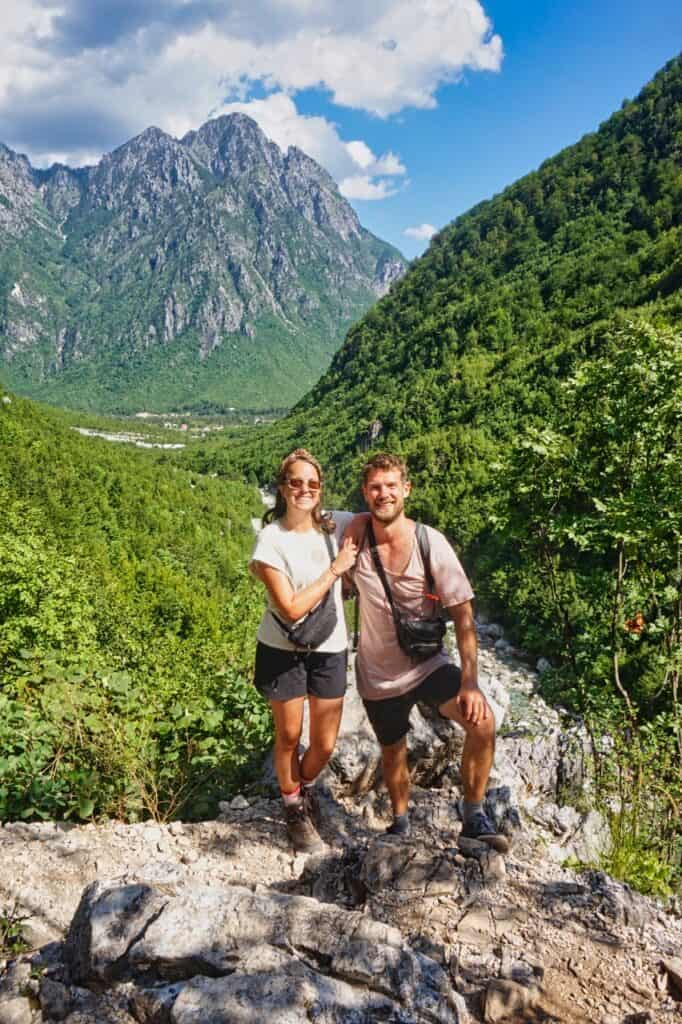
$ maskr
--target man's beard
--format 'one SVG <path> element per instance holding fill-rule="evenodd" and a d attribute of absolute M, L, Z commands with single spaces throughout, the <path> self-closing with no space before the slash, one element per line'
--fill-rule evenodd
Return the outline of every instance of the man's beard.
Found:
<path fill-rule="evenodd" d="M 386 506 L 378 509 L 374 507 L 370 509 L 371 516 L 383 525 L 389 525 L 397 519 L 404 512 L 404 501 L 397 501 L 394 505 Z"/>

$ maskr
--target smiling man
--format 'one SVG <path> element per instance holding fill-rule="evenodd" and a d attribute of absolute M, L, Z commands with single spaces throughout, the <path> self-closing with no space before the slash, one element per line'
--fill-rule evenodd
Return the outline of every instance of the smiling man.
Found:
<path fill-rule="evenodd" d="M 504 853 L 508 850 L 508 839 L 499 833 L 482 808 L 494 753 L 495 720 L 477 683 L 477 642 L 471 602 L 474 593 L 454 551 L 444 536 L 432 527 L 420 527 L 421 541 L 416 523 L 405 515 L 405 501 L 411 490 L 405 463 L 395 456 L 381 452 L 368 461 L 363 470 L 363 493 L 370 515 L 368 523 L 356 520 L 350 528 L 359 542 L 366 529 L 353 574 L 360 605 L 360 634 L 356 671 L 359 692 L 381 748 L 384 777 L 394 812 L 389 834 L 409 837 L 409 778 L 406 741 L 411 710 L 416 702 L 426 702 L 443 716 L 458 723 L 466 732 L 461 769 L 464 797 L 462 805 L 464 823 L 459 843 L 465 849 L 467 840 L 479 840 Z M 431 643 L 412 645 L 409 634 L 437 618 L 440 604 L 454 622 L 461 669 L 456 666 L 440 641 L 438 625 L 425 629 L 435 635 Z M 400 638 L 397 617 L 408 626 Z"/>

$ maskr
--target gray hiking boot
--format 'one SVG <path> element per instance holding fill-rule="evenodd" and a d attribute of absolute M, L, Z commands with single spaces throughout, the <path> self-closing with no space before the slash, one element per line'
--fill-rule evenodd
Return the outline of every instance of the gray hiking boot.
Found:
<path fill-rule="evenodd" d="M 385 835 L 396 836 L 406 840 L 410 838 L 411 834 L 411 828 L 409 818 L 407 813 L 394 817 L 392 824 L 385 829 Z"/>
<path fill-rule="evenodd" d="M 319 799 L 312 786 L 301 786 L 301 795 L 308 817 L 316 829 L 319 829 L 321 820 L 321 809 Z"/>
<path fill-rule="evenodd" d="M 496 830 L 495 826 L 488 816 L 482 811 L 478 811 L 469 820 L 465 822 L 458 838 L 458 844 L 462 852 L 471 852 L 476 843 L 483 843 L 500 853 L 504 854 L 508 853 L 510 846 L 508 838 Z"/>
<path fill-rule="evenodd" d="M 296 804 L 285 805 L 284 810 L 287 833 L 292 845 L 297 852 L 309 853 L 318 852 L 323 849 L 324 845 L 317 832 L 308 812 L 307 802 L 302 799 Z"/>

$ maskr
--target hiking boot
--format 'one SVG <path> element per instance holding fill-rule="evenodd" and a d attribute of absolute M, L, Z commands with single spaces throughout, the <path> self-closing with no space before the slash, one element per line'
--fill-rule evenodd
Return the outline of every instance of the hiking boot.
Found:
<path fill-rule="evenodd" d="M 308 816 L 316 829 L 319 829 L 321 818 L 321 810 L 318 798 L 312 786 L 302 786 L 301 789 L 302 800 Z"/>
<path fill-rule="evenodd" d="M 385 829 L 385 835 L 397 836 L 403 839 L 409 839 L 411 834 L 411 829 L 409 820 L 406 814 L 401 816 L 395 817 L 391 825 Z"/>
<path fill-rule="evenodd" d="M 311 821 L 305 801 L 301 799 L 299 803 L 285 805 L 284 810 L 287 833 L 292 845 L 297 852 L 310 853 L 317 852 L 323 849 L 324 845 Z"/>
<path fill-rule="evenodd" d="M 507 837 L 497 831 L 492 821 L 483 811 L 477 811 L 469 820 L 465 822 L 458 838 L 458 844 L 463 851 L 471 850 L 474 844 L 467 841 L 473 841 L 477 843 L 483 843 L 500 853 L 505 854 L 509 851 L 509 841 Z"/>

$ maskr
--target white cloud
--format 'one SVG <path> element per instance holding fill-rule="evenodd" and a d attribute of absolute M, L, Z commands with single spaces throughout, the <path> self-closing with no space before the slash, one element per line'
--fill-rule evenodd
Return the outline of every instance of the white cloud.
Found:
<path fill-rule="evenodd" d="M 56 152 L 72 163 L 115 146 L 153 123 L 176 136 L 196 127 L 228 103 L 247 102 L 256 86 L 273 104 L 260 112 L 264 120 L 285 109 L 282 101 L 305 89 L 323 89 L 334 103 L 361 109 L 384 118 L 407 107 L 434 107 L 439 86 L 457 80 L 464 70 L 499 69 L 503 48 L 478 0 L 343 0 L 191 0 L 143 0 L 103 3 L 99 0 L 3 0 L 3 30 L 0 39 L 0 139 L 44 164 Z M 338 173 L 351 191 L 382 191 L 377 177 L 399 177 L 406 172 L 396 155 L 389 152 L 377 158 L 361 140 L 346 141 L 349 169 Z M 288 129 L 271 126 L 267 134 L 289 134 L 313 156 L 312 145 L 335 152 L 329 167 L 342 163 L 335 126 L 324 119 L 290 115 Z M 356 179 L 365 176 L 371 189 Z"/>
<path fill-rule="evenodd" d="M 423 223 L 416 226 L 406 228 L 403 232 L 404 235 L 409 238 L 421 241 L 428 241 L 436 234 L 438 229 L 432 225 L 427 223 Z"/>
<path fill-rule="evenodd" d="M 341 180 L 339 184 L 340 191 L 347 199 L 366 200 L 381 200 L 396 194 L 400 190 L 386 179 L 372 180 L 368 175 L 354 175 Z"/>

